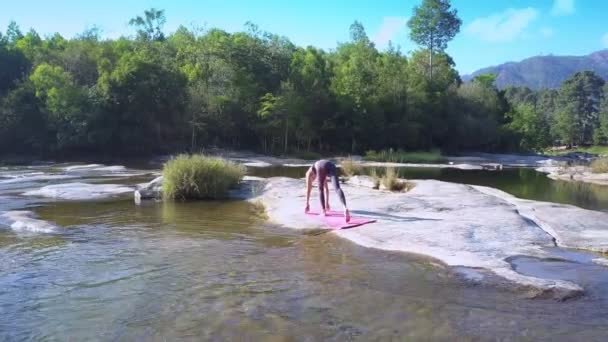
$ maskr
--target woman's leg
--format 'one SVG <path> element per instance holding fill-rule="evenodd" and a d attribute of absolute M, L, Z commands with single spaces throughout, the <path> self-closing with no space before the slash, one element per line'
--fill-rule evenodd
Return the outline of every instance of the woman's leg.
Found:
<path fill-rule="evenodd" d="M 340 200 L 344 208 L 345 210 L 347 206 L 346 203 L 345 196 L 340 186 L 338 177 L 335 173 L 331 175 L 331 179 L 336 193 Z"/>
<path fill-rule="evenodd" d="M 319 168 L 315 171 L 317 172 L 318 188 L 320 199 L 321 206 L 323 210 L 324 213 L 326 209 L 325 200 L 325 194 L 324 196 L 325 185 L 327 174 L 327 173 L 324 168 Z"/>

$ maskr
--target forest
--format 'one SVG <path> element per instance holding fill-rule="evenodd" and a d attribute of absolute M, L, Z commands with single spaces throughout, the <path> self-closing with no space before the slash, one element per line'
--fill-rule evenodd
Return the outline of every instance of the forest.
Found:
<path fill-rule="evenodd" d="M 411 151 L 438 149 L 445 153 L 464 151 L 538 151 L 557 145 L 607 144 L 608 135 L 608 87 L 602 79 L 591 72 L 576 73 L 556 90 L 534 91 L 524 88 L 497 89 L 494 75 L 481 75 L 468 82 L 462 82 L 451 57 L 445 52 L 447 45 L 460 30 L 461 21 L 448 0 L 424 0 L 416 7 L 408 24 L 411 38 L 420 48 L 406 55 L 393 42 L 383 52 L 377 49 L 360 22 L 355 21 L 350 27 L 350 40 L 329 51 L 309 46 L 296 46 L 288 38 L 264 31 L 252 23 L 246 23 L 242 32 L 230 33 L 217 28 L 181 27 L 171 34 L 164 31 L 166 18 L 163 10 L 150 9 L 129 21 L 133 35 L 104 40 L 99 29 L 91 28 L 74 37 L 66 38 L 58 34 L 42 37 L 33 29 L 25 32 L 13 21 L 0 36 L 0 154 L 20 154 L 45 156 L 95 153 L 125 155 L 196 151 L 213 146 L 237 149 L 246 149 L 275 154 L 311 151 L 320 152 L 361 153 L 369 150 L 400 149 Z"/>

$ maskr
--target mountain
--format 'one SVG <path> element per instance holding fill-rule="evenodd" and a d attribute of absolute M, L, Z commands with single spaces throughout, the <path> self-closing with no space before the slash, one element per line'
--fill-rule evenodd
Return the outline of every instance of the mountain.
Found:
<path fill-rule="evenodd" d="M 552 55 L 544 56 L 537 56 L 526 59 L 519 62 L 510 62 L 496 66 L 489 67 L 481 69 L 469 75 L 462 76 L 463 81 L 467 81 L 478 75 L 491 73 L 497 75 L 496 84 L 498 88 L 504 88 L 508 86 L 525 86 L 536 90 L 546 88 L 558 88 L 562 82 L 578 71 L 591 70 L 601 77 L 608 80 L 608 49 L 595 52 L 585 56 L 556 56 Z"/>

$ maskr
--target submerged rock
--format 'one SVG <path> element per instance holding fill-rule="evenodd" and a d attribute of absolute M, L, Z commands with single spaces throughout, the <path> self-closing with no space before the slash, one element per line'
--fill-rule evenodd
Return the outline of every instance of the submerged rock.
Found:
<path fill-rule="evenodd" d="M 160 199 L 162 196 L 162 186 L 163 176 L 159 176 L 153 180 L 148 183 L 141 184 L 138 189 L 134 191 L 134 199 L 137 204 L 143 200 L 149 200 Z"/>
<path fill-rule="evenodd" d="M 131 192 L 133 188 L 128 186 L 115 184 L 93 184 L 76 182 L 74 183 L 58 184 L 46 186 L 39 189 L 25 192 L 24 195 L 29 196 L 35 196 L 66 200 L 79 200 L 100 199 L 107 198 Z"/>
<path fill-rule="evenodd" d="M 363 246 L 394 251 L 400 251 L 425 255 L 435 258 L 450 266 L 462 268 L 485 269 L 517 286 L 532 289 L 533 296 L 549 296 L 561 299 L 579 295 L 583 291 L 581 287 L 571 282 L 555 279 L 544 279 L 520 274 L 514 271 L 508 260 L 513 257 L 523 255 L 538 257 L 549 257 L 545 249 L 561 243 L 600 250 L 608 243 L 608 226 L 598 225 L 598 219 L 608 223 L 608 214 L 570 207 L 562 214 L 553 211 L 549 204 L 531 201 L 520 203 L 499 193 L 493 193 L 492 189 L 430 180 L 416 181 L 416 186 L 409 193 L 394 193 L 370 189 L 371 180 L 366 181 L 364 177 L 356 177 L 355 181 L 362 186 L 345 185 L 344 189 L 352 215 L 378 220 L 375 224 L 344 230 L 335 231 L 336 234 Z M 265 205 L 268 217 L 274 222 L 290 228 L 321 228 L 322 222 L 303 214 L 305 198 L 304 183 L 301 179 L 273 178 L 268 180 L 262 193 L 255 198 Z M 537 210 L 537 216 L 523 215 L 520 210 Z M 313 194 L 311 206 L 318 206 L 317 194 Z M 486 281 L 495 283 L 497 277 L 485 277 Z M 578 244 L 573 243 L 575 235 L 582 237 Z M 331 196 L 333 205 L 338 206 L 335 196 Z M 482 278 L 482 273 L 476 273 L 476 281 Z M 565 232 L 574 228 L 571 233 Z"/>
<path fill-rule="evenodd" d="M 23 232 L 49 233 L 54 232 L 57 228 L 57 226 L 49 222 L 43 220 L 37 219 L 35 214 L 32 211 L 17 210 L 13 211 L 8 211 L 0 214 L 0 224 L 8 226 L 13 230 Z"/>

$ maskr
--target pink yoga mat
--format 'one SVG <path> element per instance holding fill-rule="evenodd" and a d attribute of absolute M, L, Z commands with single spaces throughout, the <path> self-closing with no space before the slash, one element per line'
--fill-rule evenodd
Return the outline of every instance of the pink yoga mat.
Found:
<path fill-rule="evenodd" d="M 330 229 L 344 229 L 357 227 L 366 224 L 375 222 L 375 220 L 368 219 L 355 217 L 351 215 L 351 220 L 347 223 L 342 212 L 329 211 L 327 216 L 323 217 L 321 213 L 310 211 L 306 215 L 314 216 L 325 223 L 326 227 Z"/>

